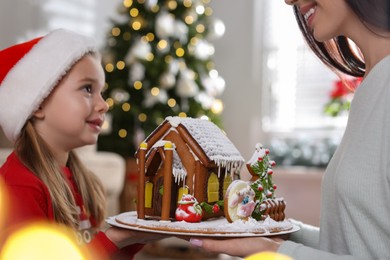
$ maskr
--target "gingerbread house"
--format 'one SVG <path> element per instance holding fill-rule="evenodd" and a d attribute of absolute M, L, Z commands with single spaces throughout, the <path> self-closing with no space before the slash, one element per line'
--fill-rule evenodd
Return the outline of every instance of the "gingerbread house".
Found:
<path fill-rule="evenodd" d="M 165 220 L 169 220 L 174 218 L 177 205 L 183 194 L 192 194 L 200 204 L 204 202 L 210 204 L 223 200 L 227 188 L 231 182 L 239 177 L 239 172 L 245 161 L 239 152 L 223 131 L 210 121 L 201 119 L 173 117 L 167 117 L 164 122 L 153 131 L 140 146 L 136 154 L 139 171 L 139 181 L 137 201 L 137 211 L 139 219 L 151 218 Z M 223 210 L 217 213 L 205 214 L 203 219 L 223 215 Z"/>

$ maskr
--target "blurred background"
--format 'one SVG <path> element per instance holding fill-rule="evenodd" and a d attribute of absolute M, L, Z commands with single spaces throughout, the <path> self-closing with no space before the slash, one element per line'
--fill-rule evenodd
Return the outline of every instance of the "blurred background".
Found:
<path fill-rule="evenodd" d="M 56 28 L 67 28 L 95 38 L 102 52 L 107 81 L 106 100 L 111 106 L 105 127 L 97 146 L 85 151 L 90 157 L 90 164 L 102 163 L 102 157 L 96 158 L 97 154 L 110 157 L 101 169 L 108 166 L 110 178 L 103 174 L 102 181 L 110 182 L 119 157 L 125 162 L 123 167 L 117 167 L 119 181 L 111 187 L 115 196 L 120 196 L 117 208 L 110 210 L 112 214 L 132 209 L 131 200 L 136 179 L 133 155 L 138 145 L 166 116 L 175 115 L 208 118 L 220 126 L 246 159 L 252 155 L 256 143 L 260 142 L 271 150 L 271 157 L 276 161 L 280 174 L 275 174 L 275 181 L 278 185 L 279 195 L 286 198 L 288 215 L 315 225 L 319 224 L 320 184 L 323 172 L 339 142 L 345 127 L 349 105 L 352 95 L 332 72 L 317 60 L 305 44 L 300 33 L 291 8 L 281 0 L 249 0 L 237 2 L 233 0 L 215 1 L 207 0 L 1 0 L 0 5 L 0 49 L 19 42 L 43 35 Z M 8 151 L 12 146 L 0 131 L 0 149 Z"/>

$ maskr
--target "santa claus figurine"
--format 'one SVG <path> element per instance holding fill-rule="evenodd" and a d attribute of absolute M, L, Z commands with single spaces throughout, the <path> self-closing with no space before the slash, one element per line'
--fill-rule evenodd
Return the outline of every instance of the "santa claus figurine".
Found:
<path fill-rule="evenodd" d="M 183 194 L 182 199 L 178 202 L 178 206 L 175 213 L 175 217 L 177 221 L 196 222 L 200 222 L 203 216 L 203 211 L 201 207 L 195 197 L 189 194 Z"/>

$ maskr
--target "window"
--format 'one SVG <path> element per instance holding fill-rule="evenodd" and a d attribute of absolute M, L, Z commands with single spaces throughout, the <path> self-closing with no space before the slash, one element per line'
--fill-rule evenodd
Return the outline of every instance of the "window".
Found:
<path fill-rule="evenodd" d="M 47 14 L 49 18 L 48 21 L 48 29 L 51 30 L 59 28 L 66 28 L 80 33 L 86 35 L 92 36 L 95 32 L 95 24 L 94 26 L 96 11 L 95 6 L 96 4 L 94 0 L 48 0 L 43 5 L 43 9 Z"/>
<path fill-rule="evenodd" d="M 329 93 L 337 76 L 329 69 L 314 55 L 305 42 L 298 27 L 291 7 L 286 5 L 283 1 L 264 1 L 263 23 L 264 25 L 262 39 L 264 61 L 263 66 L 263 101 L 265 114 L 263 118 L 264 130 L 268 132 L 285 133 L 295 133 L 303 131 L 321 132 L 326 135 L 327 129 L 343 129 L 347 118 L 331 118 L 323 113 L 324 106 L 329 98 Z"/>
<path fill-rule="evenodd" d="M 337 76 L 318 59 L 306 44 L 297 24 L 291 7 L 286 5 L 283 1 L 263 1 L 261 7 L 263 11 L 261 15 L 263 27 L 260 41 L 263 60 L 262 67 L 262 104 L 264 113 L 262 119 L 263 131 L 269 135 L 270 139 L 268 144 L 273 153 L 273 158 L 280 165 L 301 165 L 323 167 L 327 165 L 340 140 L 346 124 L 346 116 L 335 118 L 329 117 L 323 112 L 325 104 L 329 101 L 329 95 Z"/>

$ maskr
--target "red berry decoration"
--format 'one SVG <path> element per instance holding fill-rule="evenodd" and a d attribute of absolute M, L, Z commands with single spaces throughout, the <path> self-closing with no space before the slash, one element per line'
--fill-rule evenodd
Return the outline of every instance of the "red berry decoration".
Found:
<path fill-rule="evenodd" d="M 213 213 L 218 213 L 220 210 L 220 208 L 218 204 L 214 204 L 212 209 Z"/>
<path fill-rule="evenodd" d="M 274 174 L 273 173 L 273 170 L 269 169 L 268 169 L 267 173 L 270 175 Z"/>

